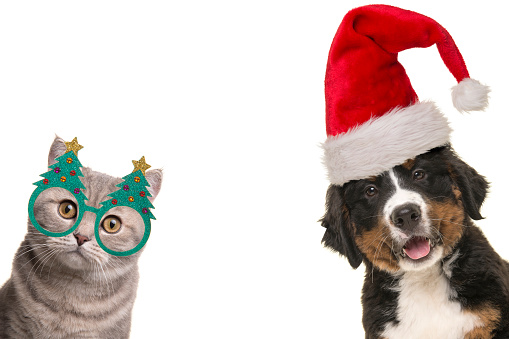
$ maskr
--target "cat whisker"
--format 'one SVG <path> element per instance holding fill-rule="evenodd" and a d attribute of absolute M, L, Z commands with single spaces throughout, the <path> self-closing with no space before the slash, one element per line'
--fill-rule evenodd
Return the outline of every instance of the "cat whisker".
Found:
<path fill-rule="evenodd" d="M 84 280 L 84 282 L 88 282 L 90 278 L 90 282 L 94 284 L 95 284 L 96 280 L 97 273 L 96 275 L 97 268 L 97 264 L 94 260 L 92 268 L 94 268 L 89 272 Z"/>
<path fill-rule="evenodd" d="M 40 260 L 45 258 L 45 257 L 50 254 L 55 250 L 50 248 L 50 249 L 45 250 L 27 262 L 25 265 L 27 264 L 34 259 L 37 259 L 35 263 L 34 262 L 28 273 L 26 280 L 26 284 L 31 288 L 31 283 L 30 285 L 31 280 L 30 275 L 31 277 L 32 271 L 35 267 L 34 275 L 36 271 L 38 266 L 37 266 L 40 262 Z M 24 266 L 23 264 L 22 268 Z"/>
<path fill-rule="evenodd" d="M 36 249 L 48 247 L 49 246 L 45 244 L 42 244 L 38 245 L 27 245 L 25 246 L 30 247 L 29 249 L 24 251 L 25 252 L 19 253 L 19 254 L 15 256 L 15 259 L 24 255 L 25 254 L 35 250 Z"/>
<path fill-rule="evenodd" d="M 36 257 L 38 257 L 52 250 L 51 249 L 51 248 L 47 249 L 46 249 L 42 252 L 38 254 L 21 266 L 20 269 L 24 267 L 24 266 L 28 264 L 33 260 L 38 258 Z"/>
<path fill-rule="evenodd" d="M 106 266 L 108 266 L 112 268 L 116 272 L 117 276 L 119 276 L 123 274 L 123 269 L 125 266 L 126 265 L 121 262 L 118 262 L 113 260 L 109 260 L 111 261 L 106 262 Z"/>
<path fill-rule="evenodd" d="M 53 257 L 58 250 L 56 249 L 52 249 L 52 251 L 51 251 L 44 256 L 40 257 L 36 264 L 37 266 L 35 270 L 34 269 L 34 274 L 36 274 L 38 269 L 41 269 L 41 273 L 47 261 Z"/>
<path fill-rule="evenodd" d="M 112 293 L 110 294 L 110 281 L 109 281 L 105 271 L 104 271 L 103 267 L 101 263 L 99 263 L 99 268 L 100 268 L 102 272 L 104 277 L 105 277 L 105 281 L 107 285 L 108 293 L 108 295 L 110 295 L 113 293 L 114 289 L 112 282 L 111 283 L 111 291 Z"/>
<path fill-rule="evenodd" d="M 62 253 L 62 251 L 60 250 L 56 251 L 55 250 L 55 254 L 53 258 L 53 261 L 52 261 L 48 271 L 47 279 L 49 280 L 51 271 L 53 264 L 58 256 L 58 254 Z"/>
<path fill-rule="evenodd" d="M 41 261 L 38 267 L 35 269 L 34 274 L 34 275 L 36 274 L 38 269 L 40 268 L 40 270 L 39 277 L 42 278 L 42 274 L 44 267 L 49 260 L 54 257 L 55 257 L 58 252 L 58 250 L 57 249 L 53 249 L 53 251 L 48 254 L 45 258 L 41 259 Z"/>

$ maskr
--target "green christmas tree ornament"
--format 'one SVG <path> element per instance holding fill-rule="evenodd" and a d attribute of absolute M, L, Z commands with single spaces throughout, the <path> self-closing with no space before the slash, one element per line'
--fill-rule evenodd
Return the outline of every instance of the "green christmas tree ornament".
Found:
<path fill-rule="evenodd" d="M 59 237 L 65 236 L 73 232 L 78 226 L 84 213 L 79 213 L 74 224 L 68 230 L 60 232 L 52 232 L 43 228 L 37 221 L 34 215 L 34 211 L 33 207 L 38 196 L 44 191 L 50 188 L 59 187 L 65 189 L 73 194 L 74 198 L 78 201 L 78 206 L 87 206 L 84 202 L 87 198 L 82 191 L 85 188 L 79 177 L 83 175 L 80 169 L 82 165 L 78 159 L 76 147 L 73 142 L 77 142 L 76 138 L 70 143 L 66 143 L 67 151 L 64 155 L 60 156 L 55 159 L 57 162 L 49 167 L 51 170 L 41 175 L 44 179 L 34 183 L 37 187 L 31 196 L 28 210 L 30 219 L 34 227 L 42 233 L 48 236 Z M 73 143 L 71 147 L 67 145 Z"/>
<path fill-rule="evenodd" d="M 117 185 L 118 190 L 110 194 L 108 199 L 101 203 L 101 208 L 90 207 L 85 203 L 86 197 L 82 191 L 85 187 L 79 178 L 84 176 L 80 169 L 82 165 L 77 158 L 77 152 L 83 147 L 79 145 L 75 137 L 72 142 L 66 142 L 66 153 L 56 158 L 57 162 L 49 167 L 49 171 L 41 175 L 43 179 L 35 183 L 37 187 L 30 197 L 28 210 L 30 220 L 35 228 L 43 234 L 54 237 L 62 237 L 72 233 L 77 229 L 86 211 L 96 214 L 96 221 L 94 230 L 95 238 L 99 246 L 107 253 L 118 256 L 127 256 L 138 252 L 145 244 L 149 237 L 151 229 L 150 219 L 155 219 L 151 211 L 154 207 L 148 199 L 151 195 L 148 190 L 149 184 L 145 177 L 145 171 L 150 167 L 143 156 L 138 162 L 133 159 L 134 171 L 130 174 L 123 177 L 123 182 Z M 73 199 L 78 207 L 74 218 L 74 222 L 67 231 L 53 232 L 42 227 L 36 219 L 34 213 L 34 204 L 41 193 L 51 188 L 63 188 L 72 194 Z M 123 251 L 118 251 L 107 247 L 101 238 L 105 231 L 101 225 L 102 221 L 109 217 L 112 209 L 122 206 L 131 208 L 141 216 L 145 227 L 143 235 L 139 243 L 131 249 Z"/>
<path fill-rule="evenodd" d="M 148 199 L 151 195 L 147 189 L 150 186 L 145 177 L 145 170 L 151 166 L 146 164 L 143 156 L 140 160 L 144 167 L 138 167 L 133 160 L 135 168 L 132 173 L 122 178 L 124 181 L 116 186 L 120 189 L 108 195 L 112 198 L 101 203 L 104 205 L 101 209 L 105 213 L 111 209 L 116 207 L 123 206 L 131 208 L 137 211 L 142 218 L 145 224 L 145 232 L 142 239 L 138 245 L 131 250 L 122 252 L 112 250 L 107 248 L 102 242 L 98 226 L 95 229 L 95 234 L 96 240 L 105 251 L 113 255 L 120 256 L 129 255 L 135 253 L 144 246 L 149 236 L 151 228 L 150 219 L 156 220 L 150 210 L 153 206 Z M 104 214 L 98 214 L 97 219 L 101 220 Z"/>

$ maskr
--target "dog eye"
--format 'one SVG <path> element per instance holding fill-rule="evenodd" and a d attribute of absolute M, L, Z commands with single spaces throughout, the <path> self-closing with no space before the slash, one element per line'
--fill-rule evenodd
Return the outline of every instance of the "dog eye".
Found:
<path fill-rule="evenodd" d="M 413 179 L 417 181 L 420 180 L 424 179 L 426 175 L 424 171 L 422 170 L 417 170 L 413 172 Z"/>
<path fill-rule="evenodd" d="M 378 189 L 374 186 L 368 186 L 365 190 L 365 192 L 366 196 L 371 197 L 375 196 L 378 192 Z"/>

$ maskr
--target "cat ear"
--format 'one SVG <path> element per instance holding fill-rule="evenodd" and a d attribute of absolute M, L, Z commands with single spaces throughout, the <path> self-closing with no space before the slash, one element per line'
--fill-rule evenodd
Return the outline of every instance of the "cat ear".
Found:
<path fill-rule="evenodd" d="M 151 195 L 151 198 L 150 196 L 148 201 L 153 202 L 157 196 L 160 190 L 162 182 L 163 176 L 163 174 L 162 169 L 153 169 L 155 170 L 150 170 L 146 171 L 145 176 L 145 177 L 149 184 L 148 190 Z"/>
<path fill-rule="evenodd" d="M 66 153 L 67 147 L 66 149 L 65 141 L 61 138 L 57 136 L 55 136 L 55 138 L 50 148 L 49 154 L 48 157 L 48 167 L 58 162 L 54 159 Z"/>

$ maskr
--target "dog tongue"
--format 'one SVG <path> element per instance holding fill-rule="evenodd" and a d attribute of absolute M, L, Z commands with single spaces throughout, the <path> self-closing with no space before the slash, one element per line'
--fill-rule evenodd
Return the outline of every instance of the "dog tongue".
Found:
<path fill-rule="evenodd" d="M 429 242 L 426 238 L 422 237 L 415 237 L 408 241 L 405 246 L 404 250 L 405 252 L 411 259 L 416 260 L 424 257 L 429 254 L 430 250 L 430 246 Z"/>

